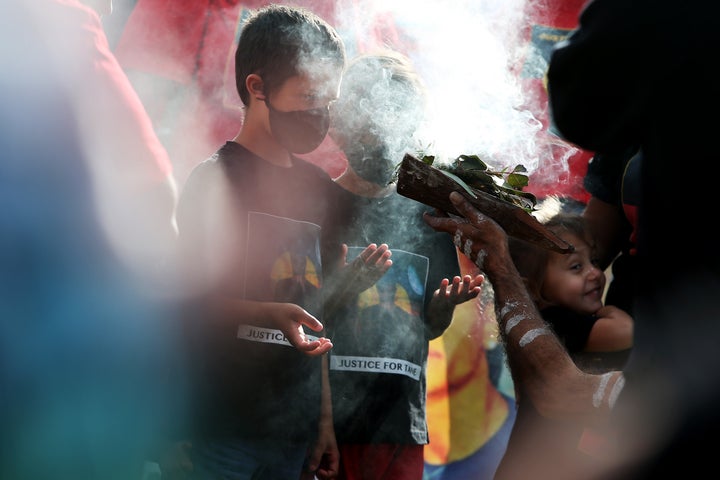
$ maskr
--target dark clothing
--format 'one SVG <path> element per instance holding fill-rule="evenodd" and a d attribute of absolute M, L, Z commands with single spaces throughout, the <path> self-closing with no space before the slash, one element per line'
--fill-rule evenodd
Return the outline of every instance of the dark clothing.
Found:
<path fill-rule="evenodd" d="M 434 232 L 422 220 L 423 205 L 395 193 L 383 198 L 367 198 L 354 195 L 342 189 L 344 218 L 334 238 L 357 249 L 348 254 L 348 261 L 370 243 L 387 243 L 393 253 L 393 265 L 376 285 L 362 293 L 357 301 L 351 302 L 338 314 L 327 320 L 328 330 L 334 346 L 331 352 L 330 375 L 336 436 L 339 444 L 358 443 L 427 444 L 428 436 L 425 412 L 426 394 L 426 372 L 429 335 L 426 325 L 426 307 L 443 278 L 459 275 L 457 252 L 451 238 L 443 233 Z M 390 289 L 393 305 L 383 308 L 376 300 L 386 288 Z"/>
<path fill-rule="evenodd" d="M 289 251 L 298 252 L 312 261 L 318 279 L 322 281 L 322 262 L 320 256 L 320 239 L 326 216 L 325 199 L 333 180 L 319 168 L 295 157 L 292 168 L 281 168 L 261 159 L 237 143 L 227 142 L 216 154 L 193 169 L 182 193 L 178 210 L 178 222 L 183 256 L 187 259 L 194 255 L 199 268 L 215 268 L 208 277 L 218 279 L 216 290 L 240 299 L 273 301 L 273 283 L 292 275 L 292 267 L 287 260 Z M 224 436 L 257 439 L 276 439 L 291 442 L 304 442 L 316 435 L 321 393 L 320 357 L 311 357 L 293 348 L 278 330 L 245 325 L 239 318 L 237 327 L 219 332 L 207 312 L 198 312 L 190 329 L 196 337 L 198 380 L 200 432 L 217 439 Z M 322 312 L 311 311 L 319 320 Z"/>
<path fill-rule="evenodd" d="M 554 331 L 570 354 L 581 352 L 585 348 L 592 329 L 598 318 L 596 315 L 585 315 L 574 312 L 566 308 L 553 306 L 554 307 L 548 307 L 540 311 L 544 320 L 551 325 Z"/>
<path fill-rule="evenodd" d="M 720 48 L 720 3 L 692 1 L 681 4 L 665 0 L 596 0 L 588 4 L 580 18 L 580 28 L 552 54 L 548 75 L 549 98 L 555 123 L 565 138 L 591 151 L 618 152 L 638 144 L 643 154 L 640 176 L 642 195 L 638 210 L 638 274 L 633 351 L 624 372 L 625 385 L 614 410 L 623 451 L 633 451 L 633 442 L 658 442 L 639 468 L 611 478 L 656 478 L 676 464 L 689 465 L 688 475 L 714 468 L 713 458 L 706 455 L 707 440 L 720 430 L 720 357 L 717 353 L 717 339 L 720 335 L 720 256 L 716 237 L 704 230 L 712 221 L 701 214 L 716 205 L 717 189 L 704 180 L 720 165 L 720 150 L 717 144 L 718 120 L 713 113 L 720 109 L 720 97 L 707 90 L 717 82 L 714 61 Z"/>
<path fill-rule="evenodd" d="M 586 315 L 577 313 L 562 307 L 552 306 L 539 311 L 544 320 L 550 324 L 556 334 L 563 344 L 578 367 L 586 372 L 599 373 L 621 369 L 627 360 L 631 349 L 608 352 L 595 352 L 585 351 L 592 329 L 599 318 L 595 315 Z"/>
<path fill-rule="evenodd" d="M 590 162 L 584 181 L 584 187 L 592 196 L 614 206 L 623 212 L 629 234 L 617 257 L 613 260 L 611 268 L 612 276 L 606 293 L 605 304 L 617 306 L 632 315 L 635 295 L 636 270 L 637 266 L 636 250 L 637 208 L 640 198 L 640 176 L 641 155 L 636 147 L 632 147 L 619 154 L 596 154 Z"/>
<path fill-rule="evenodd" d="M 626 179 L 627 170 L 630 161 L 638 152 L 637 147 L 632 147 L 622 152 L 614 154 L 606 154 L 598 153 L 590 160 L 586 174 L 583 180 L 583 186 L 591 195 L 607 203 L 620 206 L 627 204 L 637 205 L 639 198 L 639 191 L 631 189 Z M 639 183 L 639 171 L 635 171 L 630 179 L 634 185 Z"/>

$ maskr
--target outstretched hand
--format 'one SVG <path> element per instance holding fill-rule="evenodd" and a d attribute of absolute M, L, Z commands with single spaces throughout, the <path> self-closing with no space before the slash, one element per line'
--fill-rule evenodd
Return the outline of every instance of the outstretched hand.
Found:
<path fill-rule="evenodd" d="M 327 300 L 325 306 L 325 314 L 331 314 L 340 306 L 372 286 L 385 274 L 392 265 L 391 257 L 392 253 L 387 244 L 378 245 L 372 242 L 352 262 L 347 263 L 348 246 L 344 244 L 342 249 L 341 268 L 337 269 L 337 273 L 330 278 L 327 284 Z"/>
<path fill-rule="evenodd" d="M 319 332 L 324 328 L 321 322 L 303 308 L 295 304 L 289 303 L 277 303 L 275 308 L 272 311 L 273 323 L 277 329 L 281 330 L 290 343 L 297 349 L 308 355 L 313 356 L 321 355 L 328 352 L 333 346 L 331 340 L 324 337 L 320 337 L 314 340 L 310 340 L 303 328 L 303 325 L 314 331 Z"/>
<path fill-rule="evenodd" d="M 481 291 L 481 286 L 484 281 L 484 277 L 481 273 L 474 276 L 468 275 L 462 277 L 458 276 L 453 277 L 452 284 L 446 277 L 442 280 L 439 288 L 435 291 L 434 295 L 440 301 L 442 301 L 449 305 L 455 306 L 477 297 Z"/>
<path fill-rule="evenodd" d="M 481 291 L 481 285 L 484 281 L 484 276 L 480 274 L 473 276 L 468 274 L 462 277 L 458 276 L 453 277 L 452 284 L 449 279 L 445 278 L 441 281 L 439 288 L 434 292 L 428 307 L 427 323 L 429 338 L 432 339 L 441 335 L 449 326 L 452 321 L 454 310 L 456 305 L 477 297 Z"/>
<path fill-rule="evenodd" d="M 387 244 L 377 245 L 373 243 L 365 248 L 349 265 L 346 261 L 348 246 L 343 244 L 343 257 L 345 260 L 345 274 L 344 281 L 353 288 L 354 293 L 358 294 L 374 285 L 388 270 L 392 265 L 390 258 L 392 254 Z"/>

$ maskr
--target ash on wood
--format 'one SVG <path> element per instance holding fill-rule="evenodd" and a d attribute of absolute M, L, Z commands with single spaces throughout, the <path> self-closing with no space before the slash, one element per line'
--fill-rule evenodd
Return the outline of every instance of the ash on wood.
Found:
<path fill-rule="evenodd" d="M 464 187 L 438 169 L 422 162 L 410 154 L 406 154 L 398 170 L 397 192 L 406 197 L 454 215 L 459 215 L 449 198 L 451 192 L 456 191 L 461 194 L 480 211 L 494 220 L 511 236 L 527 241 L 541 247 L 561 253 L 571 253 L 574 248 L 545 227 L 535 218 L 520 207 L 476 189 L 471 189 L 475 197 L 471 196 Z"/>

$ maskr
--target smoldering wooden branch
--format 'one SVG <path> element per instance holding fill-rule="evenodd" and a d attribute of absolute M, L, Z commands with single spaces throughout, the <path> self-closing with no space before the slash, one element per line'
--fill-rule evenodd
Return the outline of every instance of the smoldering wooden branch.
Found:
<path fill-rule="evenodd" d="M 424 163 L 410 154 L 405 154 L 398 171 L 397 192 L 406 197 L 451 214 L 459 215 L 449 198 L 451 192 L 456 191 L 461 194 L 480 211 L 494 220 L 511 236 L 527 241 L 540 247 L 561 253 L 573 252 L 573 247 L 546 228 L 535 218 L 520 207 L 495 197 L 485 192 L 472 188 L 473 196 L 462 186 L 436 168 Z"/>

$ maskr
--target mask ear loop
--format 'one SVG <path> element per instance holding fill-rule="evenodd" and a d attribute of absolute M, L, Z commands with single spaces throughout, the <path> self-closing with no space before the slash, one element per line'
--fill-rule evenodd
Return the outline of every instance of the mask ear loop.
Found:
<path fill-rule="evenodd" d="M 264 99 L 263 100 L 265 104 L 268 109 L 269 110 L 273 112 L 278 112 L 271 104 L 269 98 L 270 97 L 266 95 Z"/>

